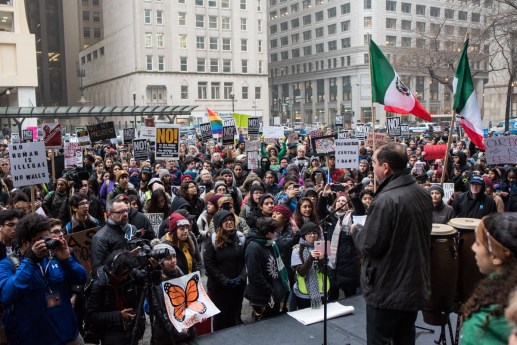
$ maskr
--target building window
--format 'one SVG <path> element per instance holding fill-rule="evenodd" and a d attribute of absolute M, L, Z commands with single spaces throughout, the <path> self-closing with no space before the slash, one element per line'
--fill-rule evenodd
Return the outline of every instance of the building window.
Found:
<path fill-rule="evenodd" d="M 372 17 L 364 17 L 364 28 L 366 29 L 370 29 L 372 26 Z"/>
<path fill-rule="evenodd" d="M 351 38 L 349 37 L 345 37 L 347 38 L 342 38 L 341 41 L 342 48 L 349 48 L 351 45 Z"/>
<path fill-rule="evenodd" d="M 242 10 L 246 10 L 247 8 L 247 0 L 240 0 L 240 9 Z"/>
<path fill-rule="evenodd" d="M 331 35 L 336 34 L 337 30 L 337 26 L 336 24 L 332 24 L 327 26 L 327 31 L 329 35 Z"/>
<path fill-rule="evenodd" d="M 264 61 L 260 60 L 258 62 L 258 73 L 261 74 L 263 73 L 263 62 Z"/>
<path fill-rule="evenodd" d="M 151 10 L 149 9 L 144 9 L 144 24 L 151 24 Z"/>
<path fill-rule="evenodd" d="M 480 21 L 480 13 L 474 13 L 474 11 L 471 15 L 471 21 L 477 23 L 481 22 Z"/>
<path fill-rule="evenodd" d="M 181 85 L 181 99 L 188 99 L 188 85 Z"/>
<path fill-rule="evenodd" d="M 212 29 L 217 29 L 218 25 L 218 18 L 215 16 L 210 16 L 208 17 L 209 21 L 209 28 Z"/>
<path fill-rule="evenodd" d="M 210 72 L 216 73 L 219 72 L 219 60 L 217 59 L 210 59 Z"/>
<path fill-rule="evenodd" d="M 305 46 L 307 47 L 303 47 L 304 55 L 304 56 L 308 56 L 312 55 L 312 46 Z"/>
<path fill-rule="evenodd" d="M 262 53 L 263 48 L 261 47 L 263 47 L 262 44 L 263 41 L 262 40 L 258 40 L 258 42 L 257 49 L 259 53 Z"/>
<path fill-rule="evenodd" d="M 426 10 L 426 6 L 424 5 L 416 5 L 416 14 L 419 15 L 423 15 L 421 16 L 425 15 Z"/>
<path fill-rule="evenodd" d="M 411 20 L 402 20 L 401 23 L 401 29 L 405 31 L 410 31 L 412 26 L 412 24 Z"/>
<path fill-rule="evenodd" d="M 152 47 L 153 45 L 152 33 L 146 33 L 145 36 L 145 47 Z"/>
<path fill-rule="evenodd" d="M 93 22 L 95 23 L 99 23 L 100 21 L 100 12 L 93 12 Z"/>
<path fill-rule="evenodd" d="M 157 41 L 157 47 L 164 47 L 164 35 L 163 33 L 159 33 L 156 35 Z"/>
<path fill-rule="evenodd" d="M 82 13 L 83 17 L 83 21 L 89 21 L 89 11 L 83 11 Z"/>
<path fill-rule="evenodd" d="M 416 31 L 419 33 L 425 33 L 426 22 L 416 22 Z"/>
<path fill-rule="evenodd" d="M 206 70 L 206 63 L 205 58 L 197 58 L 197 72 L 205 72 Z"/>
<path fill-rule="evenodd" d="M 390 0 L 386 1 L 386 10 L 388 11 L 392 11 L 392 12 L 396 11 L 396 1 L 388 1 Z"/>
<path fill-rule="evenodd" d="M 426 44 L 426 40 L 421 38 L 417 38 L 416 41 L 416 48 L 421 49 L 425 49 Z"/>
<path fill-rule="evenodd" d="M 198 6 L 204 6 L 204 0 L 195 0 L 195 5 Z"/>
<path fill-rule="evenodd" d="M 348 32 L 350 29 L 350 20 L 345 21 L 341 22 L 341 32 Z"/>
<path fill-rule="evenodd" d="M 231 60 L 227 59 L 224 59 L 223 62 L 223 72 L 226 73 L 231 73 L 232 69 L 231 71 Z"/>
<path fill-rule="evenodd" d="M 242 86 L 241 89 L 241 98 L 244 99 L 248 99 L 249 96 L 248 95 L 249 90 L 248 86 Z"/>
<path fill-rule="evenodd" d="M 323 53 L 324 51 L 324 45 L 323 43 L 319 43 L 315 45 L 316 54 L 317 53 Z"/>
<path fill-rule="evenodd" d="M 319 38 L 324 36 L 324 31 L 323 27 L 319 27 L 321 28 L 316 28 L 315 30 L 315 34 L 316 38 Z"/>
<path fill-rule="evenodd" d="M 372 1 L 370 0 L 363 0 L 364 4 L 364 9 L 371 9 L 372 7 Z"/>
<path fill-rule="evenodd" d="M 179 35 L 179 48 L 187 48 L 187 35 L 183 34 Z"/>
<path fill-rule="evenodd" d="M 196 15 L 196 27 L 199 28 L 204 28 L 205 26 L 205 16 L 203 15 Z"/>
<path fill-rule="evenodd" d="M 186 13 L 184 12 L 179 12 L 178 15 L 179 16 L 178 19 L 178 25 L 183 26 L 187 25 L 186 24 Z"/>
<path fill-rule="evenodd" d="M 186 4 L 186 0 L 178 0 L 178 4 Z"/>
<path fill-rule="evenodd" d="M 244 59 L 242 59 L 241 62 L 242 69 L 242 73 L 246 74 L 247 72 L 248 74 L 248 60 Z"/>
<path fill-rule="evenodd" d="M 337 41 L 335 40 L 333 41 L 329 41 L 328 44 L 328 51 L 332 51 L 337 50 Z"/>
<path fill-rule="evenodd" d="M 285 46 L 288 45 L 288 36 L 282 36 L 280 40 L 281 46 Z"/>
<path fill-rule="evenodd" d="M 221 8 L 229 9 L 230 7 L 230 0 L 221 0 Z"/>
<path fill-rule="evenodd" d="M 430 16 L 433 17 L 440 17 L 440 8 L 434 7 L 430 7 Z"/>
<path fill-rule="evenodd" d="M 230 51 L 231 49 L 231 39 L 229 38 L 223 38 L 222 41 L 222 50 L 225 51 Z"/>
<path fill-rule="evenodd" d="M 231 82 L 225 82 L 223 85 L 223 90 L 224 96 L 223 94 L 224 99 L 231 99 L 234 88 L 233 90 L 233 83 Z"/>
<path fill-rule="evenodd" d="M 299 18 L 294 18 L 296 19 L 292 19 L 291 22 L 291 26 L 294 30 L 294 28 L 298 28 L 299 26 Z"/>
<path fill-rule="evenodd" d="M 101 37 L 101 29 L 99 28 L 94 28 L 94 38 L 96 39 L 100 39 Z"/>
<path fill-rule="evenodd" d="M 217 1 L 215 0 L 208 0 L 208 7 L 217 7 Z"/>
<path fill-rule="evenodd" d="M 324 19 L 323 12 L 324 11 L 319 11 L 315 13 L 315 21 L 318 22 L 323 20 Z"/>
<path fill-rule="evenodd" d="M 334 7 L 327 9 L 327 16 L 328 18 L 332 18 L 336 17 L 337 13 L 336 8 Z"/>
<path fill-rule="evenodd" d="M 156 24 L 159 25 L 163 25 L 163 11 L 159 10 L 156 13 Z"/>
<path fill-rule="evenodd" d="M 410 3 L 403 3 L 405 2 L 401 3 L 401 9 L 402 13 L 410 14 L 411 12 L 411 8 L 412 4 Z"/>
<path fill-rule="evenodd" d="M 289 30 L 288 29 L 288 23 L 286 20 L 284 23 L 283 21 L 280 25 L 280 28 L 281 32 Z"/>
<path fill-rule="evenodd" d="M 290 59 L 289 58 L 288 51 L 283 51 L 280 53 L 280 57 L 282 61 Z"/>
<path fill-rule="evenodd" d="M 401 46 L 403 47 L 410 48 L 411 46 L 411 38 L 409 37 L 402 37 L 401 40 Z"/>
<path fill-rule="evenodd" d="M 218 50 L 218 38 L 216 37 L 210 37 L 210 50 Z"/>
<path fill-rule="evenodd" d="M 92 0 L 92 5 L 95 6 L 99 6 L 99 0 Z"/>
<path fill-rule="evenodd" d="M 392 47 L 396 46 L 396 36 L 386 36 L 386 46 L 392 46 Z"/>
<path fill-rule="evenodd" d="M 350 3 L 346 3 L 341 5 L 341 14 L 349 14 L 351 10 L 351 8 Z"/>
<path fill-rule="evenodd" d="M 90 38 L 90 28 L 88 27 L 84 27 L 83 30 L 83 37 L 86 38 Z"/>
<path fill-rule="evenodd" d="M 82 6 L 84 7 L 88 7 L 89 5 L 89 0 L 82 0 Z"/>
<path fill-rule="evenodd" d="M 160 71 L 164 71 L 164 56 L 158 56 L 158 70 Z"/>
<path fill-rule="evenodd" d="M 220 99 L 220 83 L 218 82 L 212 82 L 211 85 L 211 99 Z"/>
<path fill-rule="evenodd" d="M 396 19 L 390 18 L 386 18 L 386 28 L 389 29 L 396 29 Z"/>
<path fill-rule="evenodd" d="M 197 36 L 196 39 L 196 45 L 197 49 L 205 49 L 205 37 L 203 36 Z"/>
<path fill-rule="evenodd" d="M 146 70 L 148 71 L 152 71 L 153 69 L 153 62 L 152 55 L 147 55 L 146 58 Z"/>
<path fill-rule="evenodd" d="M 208 83 L 206 82 L 198 82 L 198 99 L 207 99 L 207 89 Z"/>
<path fill-rule="evenodd" d="M 221 26 L 223 30 L 230 30 L 230 17 L 222 17 L 221 20 Z"/>
<path fill-rule="evenodd" d="M 445 14 L 444 14 L 446 19 L 454 19 L 454 15 L 455 11 L 452 9 L 445 9 Z"/>
<path fill-rule="evenodd" d="M 303 33 L 303 37 L 304 41 L 310 40 L 312 35 L 312 31 L 310 30 L 305 31 Z"/>
<path fill-rule="evenodd" d="M 260 86 L 256 86 L 255 89 L 255 98 L 256 100 L 261 99 L 261 88 Z"/>
<path fill-rule="evenodd" d="M 244 52 L 248 51 L 248 40 L 246 39 L 241 39 L 241 51 Z"/>
<path fill-rule="evenodd" d="M 241 18 L 240 22 L 241 24 L 241 29 L 242 31 L 246 31 L 247 29 L 247 19 L 245 18 Z"/>
<path fill-rule="evenodd" d="M 303 26 L 304 25 L 309 25 L 311 22 L 311 15 L 306 15 L 302 17 Z"/>
<path fill-rule="evenodd" d="M 291 37 L 291 43 L 294 44 L 299 42 L 299 33 L 294 33 L 296 34 L 292 34 Z"/>
<path fill-rule="evenodd" d="M 187 71 L 187 57 L 180 57 L 180 71 L 185 72 Z"/>

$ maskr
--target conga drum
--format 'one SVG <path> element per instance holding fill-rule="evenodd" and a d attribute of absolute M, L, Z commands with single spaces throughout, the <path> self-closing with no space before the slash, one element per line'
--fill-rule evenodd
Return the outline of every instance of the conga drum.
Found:
<path fill-rule="evenodd" d="M 471 295 L 477 282 L 483 278 L 483 276 L 480 272 L 476 263 L 475 255 L 471 248 L 472 245 L 475 241 L 475 231 L 481 219 L 469 218 L 453 218 L 447 223 L 458 231 L 459 237 L 458 248 L 459 268 L 457 296 L 457 300 L 460 304 L 464 304 Z"/>
<path fill-rule="evenodd" d="M 431 263 L 430 272 L 431 294 L 422 311 L 424 322 L 431 325 L 441 326 L 447 324 L 448 319 L 448 315 L 452 310 L 453 305 L 456 292 L 459 266 L 456 243 L 457 231 L 451 226 L 443 224 L 432 224 L 430 255 Z"/>

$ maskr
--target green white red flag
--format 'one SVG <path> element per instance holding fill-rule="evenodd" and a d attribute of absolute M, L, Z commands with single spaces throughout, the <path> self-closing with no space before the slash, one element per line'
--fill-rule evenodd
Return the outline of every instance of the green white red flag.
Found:
<path fill-rule="evenodd" d="M 455 74 L 453 82 L 454 101 L 453 108 L 458 115 L 460 115 L 460 123 L 463 128 L 473 143 L 479 148 L 485 150 L 486 148 L 483 142 L 483 130 L 481 118 L 481 113 L 479 108 L 470 70 L 467 53 L 469 40 L 467 39 L 464 44 Z"/>
<path fill-rule="evenodd" d="M 399 76 L 378 46 L 370 39 L 369 51 L 370 59 L 370 70 L 372 82 L 372 101 L 383 104 L 386 111 L 402 114 L 412 114 L 427 121 L 431 122 L 432 118 L 430 114 L 412 93 L 408 87 L 404 85 Z"/>

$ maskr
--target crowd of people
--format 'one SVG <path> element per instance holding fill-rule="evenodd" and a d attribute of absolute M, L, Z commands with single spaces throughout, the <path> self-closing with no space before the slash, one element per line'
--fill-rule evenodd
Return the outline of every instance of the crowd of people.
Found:
<path fill-rule="evenodd" d="M 147 161 L 135 161 L 124 144 L 97 144 L 84 152 L 83 167 L 57 172 L 55 183 L 37 186 L 32 201 L 30 186 L 14 189 L 7 148 L 2 147 L 0 162 L 1 193 L 0 198 L 0 301 L 3 317 L 0 344 L 82 344 L 86 341 L 107 344 L 130 344 L 132 337 L 143 338 L 146 316 L 137 312 L 146 277 L 137 258 L 143 243 L 154 249 L 165 250 L 166 257 L 145 259 L 160 282 L 197 272 L 206 277 L 207 294 L 221 312 L 211 319 L 212 332 L 241 324 L 243 303 L 250 303 L 254 321 L 299 309 L 319 306 L 324 302 L 363 294 L 366 302 L 368 344 L 414 344 L 416 316 L 430 294 L 430 245 L 432 223 L 447 224 L 453 217 L 480 218 L 473 249 L 480 272 L 486 275 L 460 310 L 464 319 L 463 344 L 517 344 L 514 326 L 517 322 L 517 298 L 512 294 L 517 284 L 517 167 L 509 165 L 487 166 L 484 153 L 476 149 L 467 137 L 454 143 L 447 158 L 426 160 L 424 145 L 440 144 L 447 134 L 395 140 L 376 149 L 360 146 L 357 169 L 337 168 L 335 154 L 319 155 L 311 146 L 310 139 L 302 136 L 294 143 L 284 139 L 262 144 L 258 169 L 248 169 L 244 137 L 230 147 L 211 142 L 181 143 L 179 161 L 155 161 L 151 145 Z M 201 331 L 195 325 L 178 333 L 164 316 L 156 317 L 152 328 L 155 345 L 188 340 Z M 64 237 L 91 228 L 100 228 L 90 240 L 90 271 L 78 263 L 77 255 Z M 146 302 L 146 311 L 164 308 L 163 294 L 156 290 L 158 298 Z M 155 230 L 146 214 L 163 214 L 162 224 Z M 445 192 L 441 181 L 454 183 L 454 193 L 444 203 Z M 366 222 L 353 221 L 366 214 Z M 365 177 L 377 183 L 364 183 Z"/>

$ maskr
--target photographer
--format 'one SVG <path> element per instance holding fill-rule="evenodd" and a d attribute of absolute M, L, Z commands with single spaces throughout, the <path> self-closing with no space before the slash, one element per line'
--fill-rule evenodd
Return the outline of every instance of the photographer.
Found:
<path fill-rule="evenodd" d="M 131 342 L 133 327 L 138 327 L 138 339 L 142 338 L 145 328 L 145 317 L 143 313 L 140 319 L 136 321 L 139 299 L 142 291 L 141 286 L 142 280 L 141 273 L 136 269 L 137 263 L 130 251 L 117 250 L 111 253 L 106 260 L 106 264 L 99 269 L 97 279 L 93 280 L 92 286 L 87 301 L 87 312 L 86 321 L 89 329 L 101 339 L 101 344 L 118 345 L 126 345 Z"/>
<path fill-rule="evenodd" d="M 56 239 L 50 239 L 50 225 L 49 220 L 38 214 L 30 214 L 21 219 L 16 228 L 16 240 L 20 246 L 17 251 L 0 262 L 0 302 L 7 307 L 4 319 L 4 326 L 10 344 L 85 344 L 80 336 L 75 314 L 71 304 L 70 286 L 84 284 L 86 280 L 86 270 L 70 256 L 70 251 L 66 240 L 62 238 Z"/>

